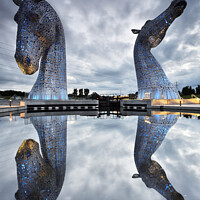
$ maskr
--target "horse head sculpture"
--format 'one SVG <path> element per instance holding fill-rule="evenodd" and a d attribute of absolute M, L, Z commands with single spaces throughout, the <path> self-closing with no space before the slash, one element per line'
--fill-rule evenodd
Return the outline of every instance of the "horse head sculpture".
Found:
<path fill-rule="evenodd" d="M 44 0 L 13 0 L 16 5 L 20 7 L 14 18 L 18 25 L 17 38 L 15 58 L 18 65 L 24 74 L 30 75 L 35 73 L 38 69 L 40 64 L 40 71 L 37 79 L 29 95 L 29 99 L 54 100 L 67 100 L 66 77 L 66 61 L 65 44 L 64 31 L 60 20 L 57 14 L 53 8 Z"/>
<path fill-rule="evenodd" d="M 177 192 L 168 179 L 166 174 L 164 170 L 160 164 L 156 161 L 152 160 L 152 156 L 157 150 L 164 140 L 167 133 L 172 126 L 176 123 L 177 119 L 177 115 L 155 115 L 150 117 L 140 116 L 138 118 L 138 123 L 136 139 L 134 153 L 134 158 L 136 166 L 138 170 L 139 174 L 134 174 L 131 178 L 141 178 L 142 180 L 148 188 L 153 188 L 158 192 L 164 197 L 169 200 L 184 200 L 183 196 L 178 192 Z"/>
<path fill-rule="evenodd" d="M 133 34 L 138 34 L 135 45 L 134 50 L 134 58 L 137 78 L 138 88 L 138 99 L 142 99 L 145 97 L 145 93 L 151 93 L 151 99 L 178 99 L 180 98 L 179 94 L 177 90 L 171 83 L 168 79 L 160 65 L 154 57 L 150 52 L 151 48 L 157 47 L 165 37 L 166 32 L 174 20 L 182 14 L 187 4 L 185 0 L 173 0 L 168 8 L 156 18 L 152 20 L 148 20 L 144 25 L 141 30 L 132 29 Z"/>
<path fill-rule="evenodd" d="M 137 40 L 151 48 L 157 47 L 161 42 L 165 36 L 166 32 L 174 20 L 181 15 L 186 7 L 187 4 L 185 0 L 176 0 L 172 1 L 170 6 L 162 13 L 159 16 L 152 20 L 147 20 L 141 30 L 132 29 L 132 32 L 135 34 L 139 34 L 137 38 Z"/>
<path fill-rule="evenodd" d="M 18 192 L 16 192 L 15 197 L 17 200 L 34 199 L 57 199 L 61 191 L 63 184 L 65 175 L 66 163 L 66 142 L 67 120 L 67 116 L 42 116 L 38 117 L 31 117 L 31 121 L 38 133 L 40 141 L 42 156 L 40 152 L 39 145 L 36 141 L 31 139 L 25 140 L 19 148 L 16 154 L 15 158 L 17 166 Z"/>

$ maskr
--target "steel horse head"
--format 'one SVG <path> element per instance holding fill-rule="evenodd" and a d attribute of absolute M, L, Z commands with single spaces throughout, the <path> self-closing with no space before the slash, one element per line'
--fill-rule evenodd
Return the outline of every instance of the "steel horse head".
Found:
<path fill-rule="evenodd" d="M 44 0 L 13 0 L 16 5 L 19 6 L 19 9 L 14 18 L 14 19 L 18 25 L 17 38 L 15 58 L 18 65 L 24 74 L 30 75 L 35 73 L 40 65 L 40 71 L 37 80 L 30 93 L 29 99 L 52 100 L 67 100 L 66 77 L 66 63 L 65 44 L 64 31 L 60 20 L 57 14 L 53 8 Z"/>

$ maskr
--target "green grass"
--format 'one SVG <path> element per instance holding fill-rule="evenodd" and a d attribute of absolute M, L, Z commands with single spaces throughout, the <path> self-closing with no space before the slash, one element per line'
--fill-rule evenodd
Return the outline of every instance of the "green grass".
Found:
<path fill-rule="evenodd" d="M 12 97 L 8 96 L 1 96 L 1 98 L 2 98 L 6 100 L 7 99 L 8 100 Z"/>
<path fill-rule="evenodd" d="M 191 97 L 191 95 L 182 95 L 181 97 L 184 99 L 190 99 Z"/>
<path fill-rule="evenodd" d="M 181 97 L 184 99 L 191 99 L 192 98 L 191 95 L 182 95 Z M 199 99 L 200 98 L 200 94 L 195 94 L 195 97 L 196 95 Z"/>

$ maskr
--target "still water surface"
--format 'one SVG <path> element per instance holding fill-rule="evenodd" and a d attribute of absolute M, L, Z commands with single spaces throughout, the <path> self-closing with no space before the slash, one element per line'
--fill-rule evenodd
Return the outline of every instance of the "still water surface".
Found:
<path fill-rule="evenodd" d="M 69 116 L 33 117 L 26 119 L 21 118 L 18 116 L 13 116 L 11 121 L 9 116 L 0 118 L 0 126 L 1 130 L 0 141 L 0 150 L 1 154 L 0 161 L 0 199 L 5 200 L 15 199 L 15 193 L 19 190 L 17 194 L 19 199 L 31 199 L 30 196 L 35 196 L 35 200 L 39 196 L 45 199 L 72 200 L 119 200 L 123 199 L 148 200 L 175 199 L 200 200 L 200 186 L 200 121 L 194 116 L 191 118 L 180 117 L 179 115 L 160 114 L 162 115 L 144 116 L 123 116 L 113 119 L 112 117 L 104 119 L 100 119 L 95 117 L 79 116 Z M 37 149 L 37 143 L 39 143 L 39 152 Z M 21 145 L 24 140 L 29 140 Z"/>

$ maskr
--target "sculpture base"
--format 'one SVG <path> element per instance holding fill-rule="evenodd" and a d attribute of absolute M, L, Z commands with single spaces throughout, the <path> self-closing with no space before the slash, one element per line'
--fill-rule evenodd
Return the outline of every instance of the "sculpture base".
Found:
<path fill-rule="evenodd" d="M 93 111 L 98 110 L 98 101 L 96 100 L 77 100 L 79 101 L 73 100 L 64 101 L 48 100 L 27 100 L 25 103 L 25 109 L 27 109 L 27 112 L 50 112 L 69 111 Z"/>
<path fill-rule="evenodd" d="M 173 87 L 167 87 L 159 88 L 155 87 L 149 88 L 142 88 L 138 89 L 138 100 L 147 99 L 180 99 L 180 96 L 177 89 L 176 88 L 172 86 Z"/>

